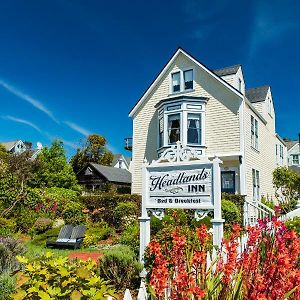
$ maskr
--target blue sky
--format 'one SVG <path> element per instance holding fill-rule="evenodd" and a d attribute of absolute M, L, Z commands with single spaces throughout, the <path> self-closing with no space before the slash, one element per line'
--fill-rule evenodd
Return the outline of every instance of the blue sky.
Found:
<path fill-rule="evenodd" d="M 89 133 L 99 133 L 107 138 L 110 149 L 116 153 L 123 152 L 123 138 L 132 135 L 132 124 L 127 114 L 179 45 L 212 69 L 242 63 L 247 88 L 271 84 L 277 117 L 277 132 L 284 137 L 296 138 L 299 131 L 299 100 L 300 90 L 299 79 L 300 59 L 300 3 L 296 1 L 203 1 L 199 0 L 161 1 L 129 1 L 53 0 L 49 1 L 14 0 L 2 1 L 0 12 L 0 141 L 20 139 L 49 144 L 54 137 L 64 140 L 69 156 L 74 150 Z"/>

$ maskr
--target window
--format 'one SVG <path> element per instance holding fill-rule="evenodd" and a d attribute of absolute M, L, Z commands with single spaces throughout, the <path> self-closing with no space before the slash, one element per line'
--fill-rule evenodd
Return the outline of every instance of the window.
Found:
<path fill-rule="evenodd" d="M 251 146 L 257 150 L 258 150 L 258 122 L 252 115 L 251 117 Z"/>
<path fill-rule="evenodd" d="M 177 114 L 172 114 L 168 116 L 168 142 L 169 144 L 173 144 L 180 140 L 180 115 L 179 113 Z"/>
<path fill-rule="evenodd" d="M 292 155 L 292 164 L 295 165 L 299 165 L 299 155 Z"/>
<path fill-rule="evenodd" d="M 173 73 L 172 76 L 172 92 L 179 92 L 180 90 L 180 72 L 175 72 L 177 73 Z"/>
<path fill-rule="evenodd" d="M 193 70 L 187 70 L 183 72 L 184 76 L 184 89 L 186 90 L 193 89 Z"/>
<path fill-rule="evenodd" d="M 201 143 L 201 114 L 188 113 L 187 135 L 187 143 L 190 144 L 196 144 L 200 145 Z"/>
<path fill-rule="evenodd" d="M 253 188 L 253 201 L 259 201 L 260 199 L 260 192 L 259 175 L 259 171 L 254 169 L 252 169 Z"/>
<path fill-rule="evenodd" d="M 233 171 L 222 171 L 221 174 L 221 191 L 223 192 L 230 193 L 234 194 L 235 192 L 235 172 Z"/>
<path fill-rule="evenodd" d="M 164 121 L 163 116 L 160 116 L 159 121 L 159 147 L 162 147 L 164 143 L 164 138 L 163 134 L 164 130 Z"/>
<path fill-rule="evenodd" d="M 241 91 L 242 89 L 242 82 L 240 78 L 238 78 L 238 90 Z"/>
<path fill-rule="evenodd" d="M 193 81 L 194 77 L 194 73 L 193 69 L 188 69 L 190 70 L 186 70 L 182 71 L 182 70 L 172 73 L 171 74 L 171 87 L 170 92 L 172 93 L 176 93 L 178 92 L 192 90 L 194 87 Z"/>

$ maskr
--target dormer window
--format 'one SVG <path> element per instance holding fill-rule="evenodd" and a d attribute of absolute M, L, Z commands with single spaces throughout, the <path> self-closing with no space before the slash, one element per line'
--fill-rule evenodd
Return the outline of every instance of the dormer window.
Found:
<path fill-rule="evenodd" d="M 194 86 L 194 70 L 192 69 L 188 69 L 186 70 L 181 70 L 171 73 L 171 84 L 170 93 L 176 93 L 186 91 L 193 90 Z"/>
<path fill-rule="evenodd" d="M 175 72 L 177 73 L 173 73 L 172 76 L 172 90 L 173 94 L 175 92 L 179 92 L 180 90 L 180 72 Z"/>
<path fill-rule="evenodd" d="M 183 72 L 184 78 L 184 89 L 186 90 L 193 89 L 193 70 L 187 70 Z"/>

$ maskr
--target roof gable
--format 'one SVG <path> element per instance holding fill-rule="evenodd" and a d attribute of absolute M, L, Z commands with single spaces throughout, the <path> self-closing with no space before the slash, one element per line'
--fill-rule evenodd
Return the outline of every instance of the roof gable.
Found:
<path fill-rule="evenodd" d="M 246 90 L 246 96 L 248 100 L 252 103 L 262 102 L 266 100 L 268 93 L 270 89 L 270 86 L 260 86 L 262 87 L 258 87 L 249 89 Z"/>
<path fill-rule="evenodd" d="M 111 182 L 122 183 L 126 183 L 130 184 L 131 182 L 131 174 L 128 170 L 120 168 L 116 168 L 107 166 L 100 165 L 95 163 L 89 163 L 88 165 L 92 166 L 94 170 L 101 174 L 104 177 L 109 181 Z"/>
<path fill-rule="evenodd" d="M 145 92 L 132 109 L 129 114 L 130 117 L 133 117 L 138 109 L 142 104 L 147 97 L 152 91 L 165 74 L 169 68 L 180 54 L 182 54 L 185 56 L 216 80 L 223 84 L 226 88 L 241 98 L 243 98 L 243 96 L 240 91 L 237 90 L 207 67 L 196 59 L 191 55 L 181 48 L 178 48 L 171 58 L 156 77 L 152 83 L 150 85 Z"/>
<path fill-rule="evenodd" d="M 235 65 L 219 69 L 213 70 L 214 73 L 219 76 L 224 76 L 236 74 L 241 66 L 242 65 L 239 64 Z"/>

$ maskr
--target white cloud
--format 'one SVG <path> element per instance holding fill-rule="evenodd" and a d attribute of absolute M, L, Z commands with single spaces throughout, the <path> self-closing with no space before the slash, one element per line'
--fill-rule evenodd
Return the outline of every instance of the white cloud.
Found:
<path fill-rule="evenodd" d="M 5 81 L 0 80 L 0 86 L 1 86 L 5 89 L 12 94 L 25 101 L 31 104 L 32 106 L 46 114 L 47 116 L 51 118 L 54 122 L 59 123 L 57 119 L 56 119 L 51 111 L 44 106 L 44 104 L 19 90 L 15 87 L 6 83 Z"/>
<path fill-rule="evenodd" d="M 293 15 L 293 11 L 291 11 L 288 5 L 282 5 L 282 3 L 274 1 L 271 9 L 269 3 L 261 1 L 259 1 L 255 4 L 254 19 L 252 29 L 250 33 L 249 48 L 249 57 L 251 58 L 263 47 L 269 43 L 277 43 L 281 41 L 289 31 L 296 29 L 299 25 L 299 21 Z"/>
<path fill-rule="evenodd" d="M 91 134 L 92 133 L 88 130 L 78 125 L 73 122 L 65 121 L 64 123 L 69 127 L 75 131 L 85 136 L 87 136 Z"/>
<path fill-rule="evenodd" d="M 18 123 L 24 124 L 33 128 L 39 132 L 42 133 L 41 129 L 36 125 L 33 123 L 27 120 L 18 118 L 11 116 L 7 115 L 9 116 L 2 116 L 1 118 L 3 119 L 12 121 Z"/>

